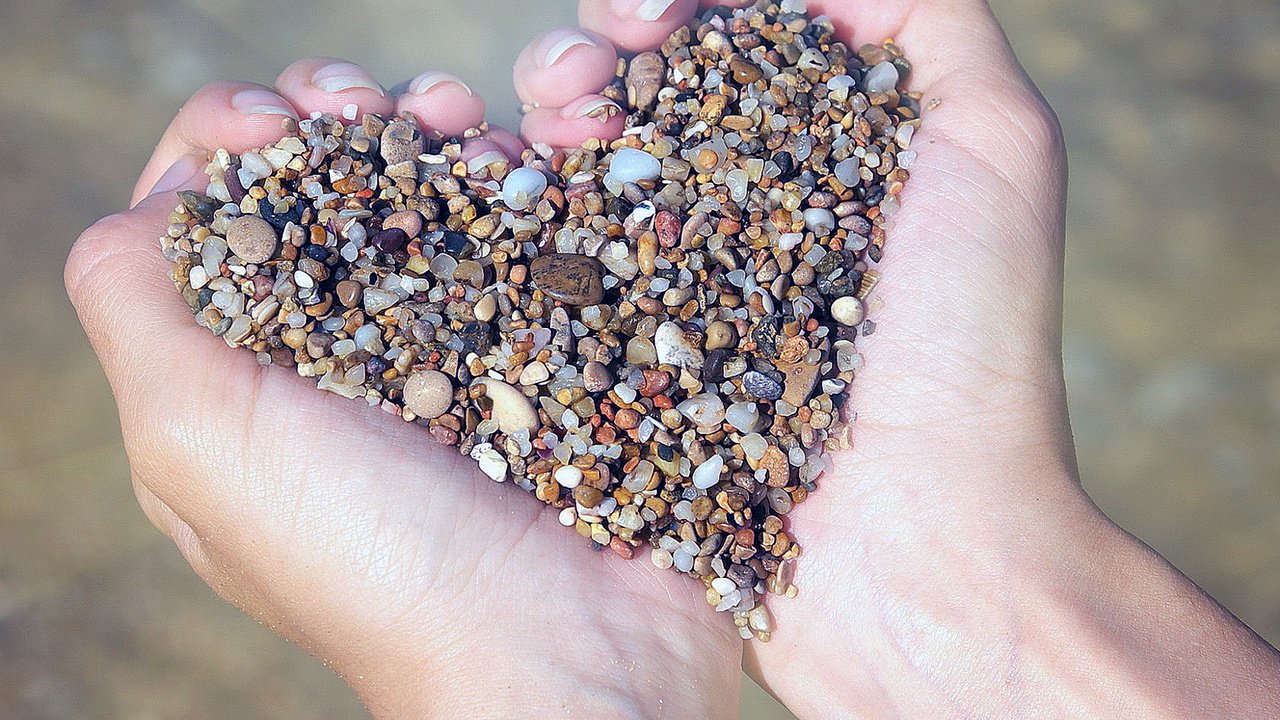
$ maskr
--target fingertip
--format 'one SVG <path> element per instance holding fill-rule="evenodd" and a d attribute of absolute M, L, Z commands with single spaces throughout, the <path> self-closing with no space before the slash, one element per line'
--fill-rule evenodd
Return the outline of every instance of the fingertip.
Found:
<path fill-rule="evenodd" d="M 513 81 L 518 97 L 529 106 L 560 107 L 586 93 L 597 92 L 610 82 L 616 70 L 617 53 L 609 39 L 599 34 L 576 28 L 556 28 L 543 34 L 527 45 L 518 58 L 513 71 Z"/>
<path fill-rule="evenodd" d="M 518 163 L 526 147 L 524 143 L 517 135 L 502 127 L 491 124 L 488 130 L 483 137 L 497 145 L 513 163 Z"/>
<path fill-rule="evenodd" d="M 460 135 L 467 130 L 478 126 L 483 120 L 486 109 L 484 99 L 473 91 L 468 85 L 454 75 L 445 72 L 432 70 L 423 73 L 408 82 L 403 93 L 396 100 L 396 108 L 399 113 L 407 112 L 416 117 L 425 130 L 434 131 L 445 137 Z"/>
<path fill-rule="evenodd" d="M 387 114 L 393 111 L 395 102 L 371 74 L 357 64 L 329 57 L 310 57 L 292 63 L 277 77 L 276 90 L 297 108 L 302 115 L 329 113 L 352 122 L 367 113 Z"/>
<path fill-rule="evenodd" d="M 698 0 L 579 0 L 579 20 L 582 27 L 606 36 L 617 46 L 632 52 L 640 52 L 658 48 L 674 30 L 694 17 L 698 6 Z"/>

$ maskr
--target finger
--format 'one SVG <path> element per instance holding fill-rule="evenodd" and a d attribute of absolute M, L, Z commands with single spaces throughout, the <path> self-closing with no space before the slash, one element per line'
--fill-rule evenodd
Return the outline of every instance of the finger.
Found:
<path fill-rule="evenodd" d="M 510 131 L 500 126 L 490 125 L 488 131 L 484 133 L 483 138 L 493 143 L 514 163 L 519 161 L 526 147 L 519 137 Z"/>
<path fill-rule="evenodd" d="M 961 74 L 977 73 L 989 79 L 1003 72 L 1026 78 L 986 0 L 812 0 L 807 4 L 811 15 L 825 14 L 831 17 L 841 38 L 855 51 L 864 44 L 880 44 L 891 37 L 902 47 L 913 66 L 911 88 L 927 90 L 944 78 Z"/>
<path fill-rule="evenodd" d="M 600 34 L 568 27 L 552 30 L 540 36 L 524 48 L 514 66 L 513 81 L 518 96 L 523 103 L 537 107 L 559 108 L 582 96 L 600 91 L 614 78 L 617 61 L 617 54 L 611 42 Z"/>
<path fill-rule="evenodd" d="M 349 121 L 355 120 L 367 113 L 389 114 L 395 109 L 395 100 L 389 96 L 375 78 L 363 68 L 353 63 L 326 57 L 311 57 L 294 62 L 281 73 L 275 83 L 276 90 L 291 102 L 304 117 L 317 113 L 329 113 Z"/>
<path fill-rule="evenodd" d="M 478 126 L 483 120 L 486 108 L 484 100 L 467 85 L 455 76 L 441 71 L 426 71 L 408 82 L 404 92 L 395 99 L 395 107 L 398 114 L 409 113 L 416 117 L 424 130 L 434 131 L 444 137 L 460 136 L 464 131 Z"/>
<path fill-rule="evenodd" d="M 135 204 L 149 193 L 161 175 L 183 156 L 191 152 L 225 148 L 231 152 L 241 152 L 273 143 L 286 133 L 282 120 L 288 118 L 297 119 L 297 112 L 290 102 L 273 90 L 254 83 L 229 81 L 211 83 L 195 93 L 182 107 L 162 137 L 135 186 L 130 205 Z"/>
<path fill-rule="evenodd" d="M 639 52 L 658 48 L 674 30 L 694 17 L 699 0 L 579 0 L 579 24 L 584 28 L 609 38 L 617 47 L 633 52 Z"/>
<path fill-rule="evenodd" d="M 612 140 L 621 136 L 625 122 L 625 115 L 616 103 L 599 95 L 587 95 L 572 102 L 562 108 L 537 108 L 526 113 L 521 124 L 521 137 L 528 143 L 545 143 L 555 147 L 575 147 L 590 139 Z"/>

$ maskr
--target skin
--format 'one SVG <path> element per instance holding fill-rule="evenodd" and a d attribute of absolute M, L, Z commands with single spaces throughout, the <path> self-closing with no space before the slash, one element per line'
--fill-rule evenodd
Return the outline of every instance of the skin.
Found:
<path fill-rule="evenodd" d="M 342 90 L 313 78 L 334 59 L 308 58 L 286 68 L 272 88 L 232 82 L 210 84 L 184 105 L 139 178 L 133 208 L 95 223 L 77 242 L 66 267 L 67 288 L 116 394 L 137 495 L 144 511 L 218 593 L 325 662 L 348 681 L 377 717 L 484 716 L 735 717 L 740 666 L 801 717 L 990 716 L 1263 717 L 1280 715 L 1277 654 L 1150 550 L 1109 522 L 1083 494 L 1076 473 L 1060 360 L 1065 152 L 1056 119 L 1021 69 L 985 3 L 978 0 L 811 0 L 810 9 L 830 14 L 851 47 L 894 36 L 915 65 L 910 87 L 938 100 L 912 145 L 920 153 L 892 227 L 871 316 L 882 330 L 861 343 L 867 361 L 851 390 L 856 415 L 854 443 L 790 522 L 805 551 L 797 572 L 798 598 L 770 602 L 777 629 L 770 644 L 740 643 L 728 620 L 709 611 L 698 584 L 648 564 L 593 552 L 522 491 L 484 479 L 468 460 L 424 440 L 421 430 L 354 402 L 314 390 L 313 383 L 234 351 L 192 323 L 156 247 L 177 188 L 194 187 L 208 149 L 248 150 L 279 138 L 281 113 L 411 111 L 428 130 L 456 133 L 483 118 L 484 101 L 453 82 L 436 83 L 424 94 L 388 93 L 360 68 L 344 70 L 357 84 Z M 529 109 L 519 130 L 523 141 L 568 145 L 621 132 L 621 119 L 578 117 L 604 81 L 597 69 L 623 52 L 651 49 L 696 11 L 696 2 L 677 0 L 657 20 L 635 20 L 639 0 L 582 0 L 583 38 L 547 65 L 547 49 L 571 30 L 533 40 L 515 68 L 514 85 Z M 520 140 L 499 128 L 466 149 L 517 154 Z M 278 112 L 242 113 L 234 98 L 247 97 Z"/>

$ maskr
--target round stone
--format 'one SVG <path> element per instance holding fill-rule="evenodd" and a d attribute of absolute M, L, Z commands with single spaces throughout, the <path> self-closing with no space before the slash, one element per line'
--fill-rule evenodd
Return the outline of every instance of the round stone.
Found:
<path fill-rule="evenodd" d="M 233 220 L 226 233 L 227 246 L 239 257 L 249 263 L 263 263 L 272 259 L 276 252 L 279 242 L 275 228 L 263 218 L 253 215 L 246 215 Z"/>
<path fill-rule="evenodd" d="M 661 174 L 661 162 L 651 154 L 637 149 L 624 147 L 616 151 L 611 160 L 609 168 L 609 174 L 620 182 L 633 183 L 650 180 L 656 180 Z"/>
<path fill-rule="evenodd" d="M 511 171 L 503 181 L 501 197 L 508 208 L 515 210 L 525 210 L 538 201 L 545 191 L 548 185 L 546 176 L 541 172 L 532 168 L 521 167 Z"/>
<path fill-rule="evenodd" d="M 363 288 L 360 283 L 353 280 L 343 280 L 336 284 L 336 292 L 339 302 L 346 307 L 355 307 L 360 303 L 362 298 Z"/>
<path fill-rule="evenodd" d="M 566 465 L 557 469 L 554 474 L 554 478 L 558 484 L 565 488 L 572 489 L 576 488 L 580 485 L 583 478 L 583 472 L 578 468 L 570 465 Z"/>
<path fill-rule="evenodd" d="M 771 401 L 779 399 L 783 392 L 783 385 L 767 375 L 753 370 L 744 374 L 742 381 L 744 391 L 752 396 Z"/>
<path fill-rule="evenodd" d="M 423 227 L 423 216 L 415 210 L 402 210 L 394 213 L 385 218 L 382 226 L 384 230 L 396 228 L 403 231 L 408 238 L 417 238 Z"/>
<path fill-rule="evenodd" d="M 835 300 L 831 306 L 831 312 L 832 318 L 842 325 L 853 326 L 862 322 L 865 316 L 865 310 L 863 302 L 855 296 L 844 296 Z"/>
<path fill-rule="evenodd" d="M 452 406 L 454 387 L 449 377 L 440 371 L 427 370 L 413 373 L 406 382 L 403 391 L 404 403 L 407 408 L 420 417 L 432 419 L 444 414 Z"/>
<path fill-rule="evenodd" d="M 613 376 L 607 365 L 600 362 L 592 361 L 587 363 L 582 372 L 584 386 L 587 391 L 593 393 L 607 391 L 613 384 Z"/>
<path fill-rule="evenodd" d="M 722 321 L 714 321 L 707 327 L 706 336 L 706 346 L 708 350 L 736 347 L 738 340 L 738 333 L 736 328 L 733 324 Z"/>
<path fill-rule="evenodd" d="M 496 313 L 497 307 L 497 303 L 495 295 L 491 293 L 483 296 L 477 301 L 474 307 L 474 314 L 477 320 L 484 322 L 492 320 Z"/>
<path fill-rule="evenodd" d="M 554 299 L 575 306 L 594 305 L 600 303 L 604 295 L 603 279 L 604 269 L 600 262 L 594 258 L 575 253 L 554 253 L 536 258 L 530 265 L 530 273 L 537 288 Z"/>

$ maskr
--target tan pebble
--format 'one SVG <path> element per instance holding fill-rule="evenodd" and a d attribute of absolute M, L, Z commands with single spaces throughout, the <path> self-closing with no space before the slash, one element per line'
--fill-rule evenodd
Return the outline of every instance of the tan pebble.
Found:
<path fill-rule="evenodd" d="M 599 304 L 604 294 L 602 280 L 605 270 L 599 261 L 589 256 L 573 253 L 554 253 L 536 258 L 530 265 L 530 272 L 537 287 L 549 296 L 566 304 L 578 306 Z"/>
<path fill-rule="evenodd" d="M 404 402 L 406 407 L 420 417 L 431 419 L 444 414 L 452 406 L 454 387 L 448 376 L 438 371 L 428 370 L 414 373 L 406 382 L 403 391 Z"/>
<path fill-rule="evenodd" d="M 738 334 L 736 329 L 732 324 L 722 321 L 714 321 L 707 327 L 706 336 L 706 345 L 707 349 L 718 349 L 735 347 L 738 341 Z"/>
<path fill-rule="evenodd" d="M 260 216 L 246 215 L 238 218 L 232 222 L 227 231 L 226 236 L 228 247 L 239 257 L 249 263 L 263 263 L 273 258 L 280 242 L 274 227 Z"/>
<path fill-rule="evenodd" d="M 528 397 L 515 387 L 504 382 L 487 377 L 476 379 L 473 384 L 483 386 L 492 403 L 492 416 L 503 433 L 510 434 L 522 430 L 535 431 L 539 425 L 538 414 Z"/>
<path fill-rule="evenodd" d="M 865 316 L 865 309 L 861 300 L 853 296 L 846 296 L 838 298 L 831 304 L 831 317 L 844 326 L 853 326 L 862 322 Z"/>
<path fill-rule="evenodd" d="M 497 307 L 497 303 L 495 295 L 491 294 L 486 294 L 477 301 L 474 307 L 474 312 L 476 319 L 482 322 L 487 322 L 493 319 L 496 313 Z"/>
<path fill-rule="evenodd" d="M 335 289 L 339 302 L 346 307 L 355 307 L 360 303 L 362 296 L 363 288 L 360 283 L 353 280 L 343 280 L 337 284 Z"/>
<path fill-rule="evenodd" d="M 418 237 L 423 227 L 423 218 L 421 214 L 415 210 L 404 210 L 393 213 L 383 221 L 383 229 L 398 228 L 405 232 L 410 239 Z"/>

